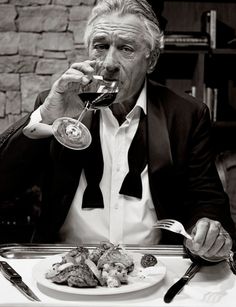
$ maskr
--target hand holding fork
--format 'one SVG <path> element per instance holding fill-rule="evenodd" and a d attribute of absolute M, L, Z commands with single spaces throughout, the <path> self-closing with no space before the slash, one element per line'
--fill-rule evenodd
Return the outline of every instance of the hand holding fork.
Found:
<path fill-rule="evenodd" d="M 172 219 L 161 219 L 163 220 L 159 220 L 157 223 L 152 226 L 155 228 L 159 228 L 168 230 L 173 232 L 178 233 L 190 240 L 193 240 L 193 237 L 189 234 L 187 232 L 184 227 L 179 221 Z M 225 259 L 229 265 L 231 270 L 235 275 L 236 273 L 236 264 L 234 260 L 234 253 L 231 249 L 228 254 L 225 258 Z M 202 258 L 209 261 L 213 261 L 215 260 L 204 258 L 204 256 L 201 256 L 201 258 Z M 219 258 L 214 261 L 220 261 L 221 259 L 220 260 Z M 209 221 L 211 220 L 206 219 Z"/>

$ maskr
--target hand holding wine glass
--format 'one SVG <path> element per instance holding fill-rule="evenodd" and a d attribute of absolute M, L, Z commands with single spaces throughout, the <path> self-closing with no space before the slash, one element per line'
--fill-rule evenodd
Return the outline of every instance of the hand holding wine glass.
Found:
<path fill-rule="evenodd" d="M 53 131 L 54 135 L 60 143 L 69 148 L 78 150 L 88 147 L 91 142 L 91 136 L 87 128 L 80 122 L 87 111 L 106 107 L 115 100 L 118 89 L 117 81 L 113 80 L 104 80 L 100 73 L 102 65 L 102 62 L 97 60 L 87 60 L 87 61 L 72 64 L 70 68 L 54 83 L 50 92 L 44 103 L 41 107 L 41 112 L 43 123 L 53 124 Z M 83 109 L 81 113 L 81 108 Z"/>
<path fill-rule="evenodd" d="M 87 84 L 92 80 L 92 76 L 95 72 L 96 61 L 88 60 L 86 61 L 72 64 L 67 71 L 66 71 L 54 82 L 48 95 L 40 109 L 43 123 L 52 125 L 57 118 L 65 116 L 72 117 L 78 116 L 81 111 L 81 104 L 78 98 L 78 90 L 83 86 Z"/>
<path fill-rule="evenodd" d="M 87 148 L 91 142 L 91 135 L 87 127 L 81 123 L 81 121 L 87 111 L 92 110 L 101 109 L 107 107 L 113 103 L 115 99 L 118 92 L 118 86 L 117 81 L 113 80 L 104 80 L 102 76 L 98 75 L 93 75 L 92 80 L 86 85 L 82 86 L 78 95 L 82 102 L 84 107 L 78 119 L 67 117 L 62 117 L 55 120 L 52 127 L 55 138 L 63 145 L 71 149 L 79 150 Z"/>

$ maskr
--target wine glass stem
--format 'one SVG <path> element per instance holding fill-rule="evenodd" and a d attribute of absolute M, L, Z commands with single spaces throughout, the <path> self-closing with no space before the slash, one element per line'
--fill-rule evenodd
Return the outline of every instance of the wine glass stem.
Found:
<path fill-rule="evenodd" d="M 89 109 L 89 105 L 88 101 L 85 105 L 84 109 L 83 109 L 78 118 L 76 124 L 76 126 L 79 126 L 79 124 L 82 120 L 84 117 L 86 113 Z"/>

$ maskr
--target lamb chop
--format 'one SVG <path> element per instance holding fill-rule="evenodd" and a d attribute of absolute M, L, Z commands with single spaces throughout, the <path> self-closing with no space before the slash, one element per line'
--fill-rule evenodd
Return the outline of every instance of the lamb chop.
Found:
<path fill-rule="evenodd" d="M 71 250 L 62 257 L 62 264 L 65 263 L 70 263 L 77 264 L 85 261 L 89 256 L 89 250 L 85 247 L 79 246 Z"/>
<path fill-rule="evenodd" d="M 84 287 L 96 287 L 98 284 L 98 282 L 94 277 L 93 273 L 85 263 L 79 263 L 79 264 L 66 267 L 65 269 L 61 271 L 56 275 L 51 278 L 51 279 L 54 283 L 61 284 L 67 284 L 68 286 L 81 288 Z"/>
<path fill-rule="evenodd" d="M 99 259 L 105 252 L 107 250 L 115 246 L 111 243 L 106 241 L 101 241 L 103 242 L 100 242 L 99 246 L 94 249 L 89 256 L 89 259 L 93 261 L 96 265 L 97 264 Z"/>
<path fill-rule="evenodd" d="M 109 264 L 122 264 L 122 265 L 126 270 L 127 268 L 127 272 L 132 272 L 134 267 L 134 263 L 132 257 L 130 256 L 122 250 L 115 246 L 114 246 L 109 249 L 105 251 L 103 255 L 99 258 L 97 265 L 98 269 L 103 269 L 104 265 Z"/>

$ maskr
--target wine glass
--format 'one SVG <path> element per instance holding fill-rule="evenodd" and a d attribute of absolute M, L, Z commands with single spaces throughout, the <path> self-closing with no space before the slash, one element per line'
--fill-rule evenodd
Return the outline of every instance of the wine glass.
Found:
<path fill-rule="evenodd" d="M 53 133 L 56 139 L 63 145 L 68 148 L 76 150 L 81 150 L 87 148 L 91 144 L 92 138 L 90 133 L 88 129 L 81 121 L 87 111 L 92 110 L 102 109 L 108 107 L 113 103 L 116 98 L 118 91 L 118 81 L 112 80 L 104 80 L 103 76 L 97 75 L 93 75 L 92 80 L 88 85 L 82 86 L 78 95 L 83 105 L 83 109 L 78 119 L 67 117 L 62 117 L 55 120 L 52 126 Z"/>

